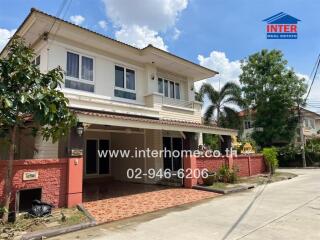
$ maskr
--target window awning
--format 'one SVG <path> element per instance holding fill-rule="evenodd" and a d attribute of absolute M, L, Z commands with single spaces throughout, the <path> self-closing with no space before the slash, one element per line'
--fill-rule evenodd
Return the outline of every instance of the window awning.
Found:
<path fill-rule="evenodd" d="M 123 127 L 137 128 L 144 129 L 150 129 L 171 131 L 190 132 L 204 133 L 220 135 L 236 136 L 238 133 L 238 131 L 234 129 L 229 129 L 206 125 L 194 122 L 181 121 L 173 120 L 168 120 L 142 117 L 138 116 L 119 114 L 112 113 L 106 112 L 98 112 L 86 110 L 73 109 L 73 111 L 77 116 L 79 121 L 84 123 L 93 124 L 114 126 Z"/>

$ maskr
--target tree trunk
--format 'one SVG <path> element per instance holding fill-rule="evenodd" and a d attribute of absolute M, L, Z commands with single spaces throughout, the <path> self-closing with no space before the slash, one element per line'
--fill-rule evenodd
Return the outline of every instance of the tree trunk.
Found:
<path fill-rule="evenodd" d="M 5 184 L 5 206 L 4 204 L 5 211 L 3 215 L 3 222 L 6 223 L 8 222 L 9 210 L 11 200 L 12 184 L 13 163 L 14 159 L 15 146 L 16 134 L 17 127 L 16 125 L 11 129 L 10 136 L 9 156 L 9 157 L 7 169 L 7 174 Z"/>

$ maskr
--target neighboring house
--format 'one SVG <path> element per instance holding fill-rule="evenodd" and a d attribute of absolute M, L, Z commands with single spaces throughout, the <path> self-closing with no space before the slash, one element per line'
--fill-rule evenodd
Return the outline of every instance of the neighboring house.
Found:
<path fill-rule="evenodd" d="M 251 137 L 252 132 L 253 134 L 254 128 L 255 112 L 251 110 L 243 110 L 238 113 L 238 114 L 241 120 L 240 139 L 243 140 L 250 139 Z"/>
<path fill-rule="evenodd" d="M 304 108 L 301 108 L 301 113 L 303 120 L 303 129 L 304 137 L 305 141 L 312 138 L 316 137 L 320 137 L 320 114 L 311 111 Z M 246 139 L 250 138 L 254 130 L 255 114 L 256 113 L 253 111 L 244 110 L 239 112 L 239 115 L 241 119 L 242 124 L 241 135 L 241 139 L 245 140 Z M 296 144 L 302 143 L 301 142 L 300 129 L 299 125 L 296 130 L 295 143 Z"/>
<path fill-rule="evenodd" d="M 22 36 L 34 49 L 37 55 L 35 62 L 43 73 L 60 65 L 65 70 L 64 83 L 61 90 L 70 101 L 69 106 L 76 114 L 80 124 L 70 131 L 70 135 L 54 143 L 44 141 L 40 136 L 34 138 L 20 130 L 17 146 L 16 159 L 62 159 L 83 155 L 83 179 L 102 178 L 110 178 L 118 180 L 131 181 L 127 177 L 127 168 L 141 168 L 144 173 L 150 168 L 159 169 L 168 169 L 175 171 L 183 167 L 183 159 L 171 157 L 155 157 L 148 159 L 144 157 L 125 158 L 117 157 L 98 157 L 97 149 L 127 150 L 142 149 L 148 148 L 158 150 L 165 148 L 174 150 L 187 149 L 195 149 L 201 141 L 201 133 L 207 133 L 228 136 L 236 136 L 238 131 L 203 125 L 201 121 L 201 103 L 195 101 L 194 82 L 215 76 L 217 72 L 194 63 L 149 45 L 143 49 L 139 49 L 33 9 L 15 34 Z M 155 183 L 159 179 L 150 179 L 144 177 L 135 181 L 147 183 Z M 4 148 L 0 155 L 1 159 L 7 159 Z M 6 57 L 7 47 L 1 52 L 1 57 Z M 63 176 L 59 181 L 66 181 Z M 75 165 L 82 164 L 76 160 Z M 83 135 L 80 131 L 84 128 Z"/>

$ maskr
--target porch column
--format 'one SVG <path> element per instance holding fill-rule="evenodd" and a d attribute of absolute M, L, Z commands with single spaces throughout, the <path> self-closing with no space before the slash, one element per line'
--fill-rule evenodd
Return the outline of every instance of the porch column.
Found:
<path fill-rule="evenodd" d="M 67 184 L 67 207 L 73 207 L 78 204 L 82 203 L 83 179 L 83 154 L 84 144 L 83 146 L 84 141 L 83 134 L 81 136 L 77 133 L 76 128 L 72 128 L 70 132 L 69 139 L 68 154 L 69 152 L 67 175 L 68 173 Z"/>
<path fill-rule="evenodd" d="M 196 134 L 198 134 L 198 146 L 201 145 L 203 145 L 203 134 L 204 133 L 200 132 Z"/>
<path fill-rule="evenodd" d="M 83 180 L 83 158 L 81 157 L 73 157 L 68 159 L 68 167 L 67 198 L 67 207 L 73 207 L 77 205 L 78 204 L 82 203 L 82 192 L 83 188 L 82 184 Z"/>

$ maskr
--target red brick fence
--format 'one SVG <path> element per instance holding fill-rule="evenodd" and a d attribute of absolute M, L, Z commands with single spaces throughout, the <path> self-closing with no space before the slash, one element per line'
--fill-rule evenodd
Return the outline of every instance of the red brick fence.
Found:
<path fill-rule="evenodd" d="M 12 186 L 12 206 L 14 206 L 16 194 L 19 190 L 41 188 L 42 200 L 58 207 L 67 206 L 73 206 L 78 203 L 82 203 L 82 180 L 83 162 L 82 158 L 64 158 L 62 159 L 38 159 L 18 160 L 14 160 Z M 0 203 L 3 202 L 5 193 L 5 179 L 8 161 L 2 160 L 0 162 Z"/>
<path fill-rule="evenodd" d="M 210 171 L 217 171 L 222 165 L 226 165 L 238 169 L 238 176 L 243 177 L 255 175 L 266 172 L 266 165 L 264 160 L 263 155 L 258 154 L 250 155 L 240 155 L 232 157 L 228 157 L 224 156 L 218 158 L 212 157 L 201 157 L 197 158 L 194 156 L 188 156 L 184 158 L 184 168 L 187 169 L 189 168 L 194 169 L 207 169 Z M 184 185 L 189 188 L 198 184 L 198 182 L 201 182 L 201 179 L 192 178 L 188 179 L 185 179 Z"/>

